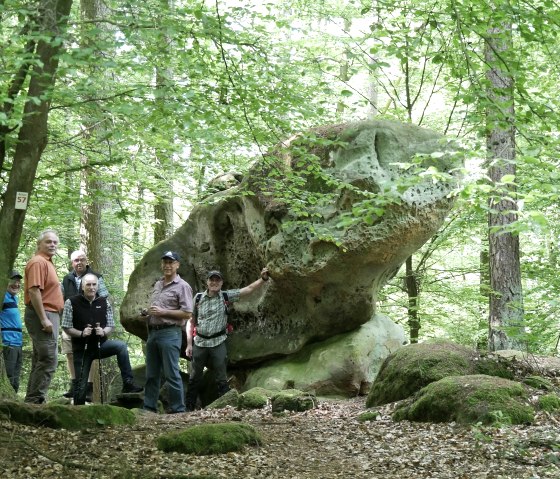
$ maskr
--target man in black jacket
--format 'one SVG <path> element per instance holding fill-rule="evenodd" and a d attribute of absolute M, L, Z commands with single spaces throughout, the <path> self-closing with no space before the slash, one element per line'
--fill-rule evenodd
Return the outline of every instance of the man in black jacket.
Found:
<path fill-rule="evenodd" d="M 97 295 L 99 283 L 98 277 L 94 274 L 89 273 L 82 277 L 82 294 L 76 295 L 65 301 L 62 319 L 62 326 L 65 332 L 71 337 L 74 359 L 74 368 L 78 375 L 74 382 L 74 405 L 85 404 L 87 385 L 87 380 L 93 359 L 101 359 L 116 355 L 123 383 L 122 393 L 134 393 L 142 391 L 142 388 L 134 384 L 127 346 L 122 340 L 107 340 L 108 335 L 114 330 L 114 320 L 111 306 L 107 299 Z"/>
<path fill-rule="evenodd" d="M 98 278 L 98 296 L 109 298 L 109 293 L 101 274 L 96 272 L 92 271 L 88 263 L 86 254 L 82 250 L 78 250 L 71 253 L 70 257 L 72 269 L 62 280 L 61 285 L 64 301 L 74 296 L 82 293 L 81 282 L 83 277 L 89 273 L 95 274 Z M 62 330 L 61 341 L 61 351 L 66 357 L 67 366 L 71 380 L 70 388 L 63 396 L 71 399 L 74 395 L 73 386 L 75 384 L 76 374 L 74 367 L 74 361 L 71 338 Z M 87 399 L 90 403 L 93 391 L 93 384 L 91 376 L 88 382 Z"/>

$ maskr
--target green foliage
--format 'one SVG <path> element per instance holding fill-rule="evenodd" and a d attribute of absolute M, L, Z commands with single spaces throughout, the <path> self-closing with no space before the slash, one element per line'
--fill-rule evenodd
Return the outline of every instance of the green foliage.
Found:
<path fill-rule="evenodd" d="M 551 412 L 555 412 L 560 410 L 560 397 L 555 394 L 548 394 L 539 396 L 538 403 L 540 409 L 544 411 Z"/>
<path fill-rule="evenodd" d="M 250 425 L 239 423 L 223 423 L 221 424 L 204 424 L 191 427 L 182 431 L 165 434 L 160 436 L 157 440 L 157 445 L 158 449 L 167 452 L 175 452 L 200 455 L 222 454 L 241 450 L 246 445 L 256 445 L 262 442 L 260 437 L 256 430 Z"/>

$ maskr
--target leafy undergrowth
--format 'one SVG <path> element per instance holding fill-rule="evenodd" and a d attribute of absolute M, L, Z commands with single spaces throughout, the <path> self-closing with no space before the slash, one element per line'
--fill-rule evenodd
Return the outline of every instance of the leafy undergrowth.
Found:
<path fill-rule="evenodd" d="M 394 422 L 389 418 L 395 404 L 376 409 L 380 414 L 372 414 L 372 421 L 361 422 L 357 419 L 365 410 L 365 397 L 351 400 L 321 401 L 316 409 L 303 412 L 273 414 L 270 408 L 246 411 L 232 409 L 204 411 L 188 414 L 162 415 L 147 414 L 140 417 L 136 425 L 92 429 L 85 432 L 33 428 L 0 420 L 0 460 L 3 478 L 112 478 L 165 479 L 194 478 L 287 478 L 292 479 L 365 478 L 503 479 L 560 478 L 560 424 L 557 417 L 540 411 L 534 425 L 503 428 L 468 427 L 455 424 L 439 424 Z M 176 431 L 200 423 L 221 423 L 229 421 L 241 421 L 254 427 L 262 439 L 258 446 L 246 446 L 242 451 L 209 457 L 157 451 L 156 440 L 162 433 Z"/>

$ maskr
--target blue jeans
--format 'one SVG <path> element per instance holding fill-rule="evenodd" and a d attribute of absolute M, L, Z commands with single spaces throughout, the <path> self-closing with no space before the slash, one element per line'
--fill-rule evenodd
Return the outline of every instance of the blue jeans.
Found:
<path fill-rule="evenodd" d="M 146 346 L 146 381 L 144 391 L 144 409 L 157 413 L 157 404 L 159 397 L 162 372 L 167 382 L 169 395 L 170 408 L 170 412 L 185 412 L 185 407 L 183 385 L 180 373 L 179 364 L 181 341 L 182 336 L 180 327 L 172 327 L 158 330 L 150 330 Z"/>
<path fill-rule="evenodd" d="M 92 362 L 96 359 L 102 359 L 117 355 L 117 362 L 120 370 L 123 383 L 129 382 L 133 380 L 132 368 L 131 368 L 127 346 L 122 340 L 106 340 L 101 346 L 99 350 L 95 348 L 84 350 L 73 350 L 75 371 L 77 376 L 77 381 L 74 391 L 74 405 L 80 405 L 85 404 L 88 378 Z"/>

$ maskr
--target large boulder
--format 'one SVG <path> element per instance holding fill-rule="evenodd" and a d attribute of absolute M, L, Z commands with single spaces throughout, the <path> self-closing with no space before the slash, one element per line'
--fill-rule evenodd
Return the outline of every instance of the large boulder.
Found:
<path fill-rule="evenodd" d="M 369 392 L 366 403 L 367 407 L 377 406 L 401 400 L 409 397 L 429 384 L 450 376 L 459 376 L 481 374 L 509 379 L 513 379 L 513 374 L 510 369 L 509 364 L 493 357 L 489 357 L 471 348 L 450 342 L 442 341 L 428 342 L 408 345 L 390 354 L 385 360 Z"/>
<path fill-rule="evenodd" d="M 488 424 L 531 424 L 534 419 L 534 407 L 529 400 L 529 390 L 520 383 L 506 379 L 483 375 L 468 375 L 464 376 L 450 376 L 430 384 L 422 389 L 409 400 L 400 404 L 393 415 L 394 420 L 408 420 L 422 422 L 449 422 L 453 421 L 464 424 L 475 424 L 479 423 Z"/>
<path fill-rule="evenodd" d="M 449 174 L 462 164 L 454 149 L 441 135 L 412 125 L 383 121 L 370 121 L 321 128 L 295 138 L 283 148 L 257 162 L 244 180 L 237 186 L 214 194 L 193 209 L 186 223 L 169 239 L 158 244 L 147 253 L 131 275 L 126 296 L 121 307 L 121 321 L 126 330 L 145 339 L 147 331 L 141 309 L 148 306 L 153 284 L 160 275 L 160 257 L 165 250 L 177 250 L 184 259 L 179 272 L 195 290 L 204 290 L 206 270 L 218 267 L 226 276 L 224 288 L 241 287 L 257 279 L 262 266 L 268 266 L 273 280 L 261 293 L 237 305 L 231 316 L 235 329 L 228 342 L 230 363 L 247 364 L 296 353 L 306 345 L 356 330 L 374 317 L 377 292 L 408 257 L 437 231 L 451 205 L 449 194 L 454 185 Z M 419 170 L 432 172 L 435 176 L 417 174 Z M 351 225 L 341 230 L 342 223 Z"/>
<path fill-rule="evenodd" d="M 301 351 L 286 358 L 271 361 L 248 373 L 245 388 L 260 387 L 273 390 L 295 388 L 313 392 L 318 395 L 349 397 L 367 393 L 389 351 L 396 351 L 405 341 L 404 331 L 383 315 L 377 314 L 374 318 L 355 331 L 335 336 L 325 341 L 305 346 Z"/>

